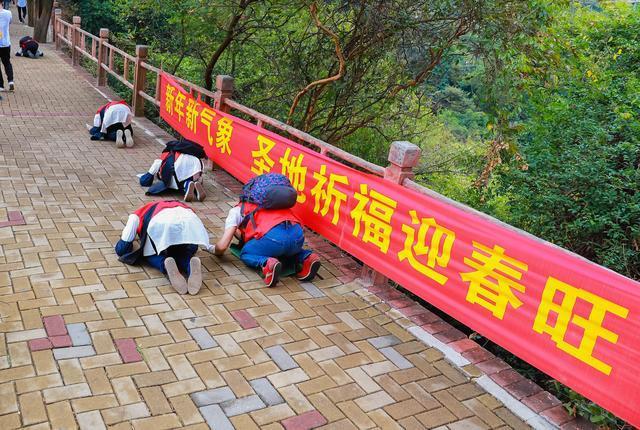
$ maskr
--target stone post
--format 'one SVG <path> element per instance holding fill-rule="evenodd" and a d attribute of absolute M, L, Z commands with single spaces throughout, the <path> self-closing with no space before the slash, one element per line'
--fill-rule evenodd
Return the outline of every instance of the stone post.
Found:
<path fill-rule="evenodd" d="M 214 98 L 214 108 L 224 112 L 228 112 L 229 108 L 224 103 L 227 98 L 232 98 L 233 94 L 234 86 L 234 81 L 233 77 L 226 75 L 216 75 L 216 94 Z"/>
<path fill-rule="evenodd" d="M 71 36 L 72 46 L 72 63 L 74 66 L 79 64 L 80 58 L 80 53 L 75 48 L 80 45 L 80 39 L 81 33 L 77 30 L 81 28 L 81 17 L 77 16 L 73 16 L 73 21 L 72 19 L 73 27 Z"/>
<path fill-rule="evenodd" d="M 136 45 L 136 52 L 135 66 L 134 79 L 134 85 L 132 99 L 132 105 L 134 113 L 134 116 L 140 117 L 144 116 L 144 105 L 145 99 L 138 93 L 145 90 L 146 86 L 146 70 L 141 63 L 147 60 L 148 54 L 148 46 L 142 45 Z"/>
<path fill-rule="evenodd" d="M 109 36 L 109 29 L 101 28 L 99 32 L 98 51 L 97 56 L 98 60 L 97 81 L 98 86 L 107 86 L 107 72 L 102 66 L 103 63 L 106 63 L 107 55 L 107 48 L 104 44 L 108 42 Z"/>
<path fill-rule="evenodd" d="M 61 14 L 62 12 L 60 8 L 56 8 L 54 11 L 54 18 L 53 37 L 55 44 L 55 50 L 59 50 L 61 46 L 61 42 L 58 36 L 59 36 L 58 32 L 60 31 L 59 22 L 61 18 Z"/>
<path fill-rule="evenodd" d="M 391 145 L 388 157 L 389 166 L 385 168 L 384 179 L 400 185 L 402 185 L 405 179 L 414 177 L 413 169 L 418 163 L 420 159 L 421 150 L 418 146 L 406 141 L 394 141 Z M 385 276 L 368 266 L 364 265 L 360 277 L 363 284 L 369 286 L 382 286 L 387 284 L 388 280 Z M 402 234 L 398 231 L 394 231 L 393 234 Z"/>

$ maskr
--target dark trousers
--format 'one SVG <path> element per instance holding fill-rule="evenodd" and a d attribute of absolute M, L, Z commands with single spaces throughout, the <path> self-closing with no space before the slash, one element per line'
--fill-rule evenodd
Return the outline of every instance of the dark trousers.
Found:
<path fill-rule="evenodd" d="M 198 246 L 193 244 L 183 244 L 181 245 L 174 245 L 161 252 L 159 255 L 154 255 L 146 256 L 145 258 L 148 264 L 166 274 L 166 269 L 164 265 L 166 258 L 171 257 L 175 259 L 178 269 L 185 274 L 190 275 L 190 260 L 198 252 Z"/>
<path fill-rule="evenodd" d="M 18 7 L 17 10 L 18 8 L 19 21 L 23 22 L 26 18 L 27 16 L 27 7 Z"/>
<path fill-rule="evenodd" d="M 122 123 L 117 123 L 110 126 L 106 128 L 106 133 L 101 133 L 101 126 L 97 127 L 92 127 L 89 132 L 93 139 L 94 140 L 100 140 L 102 139 L 112 141 L 116 141 L 117 137 L 117 130 L 129 130 L 133 135 L 133 130 L 131 125 L 124 127 Z M 104 120 L 105 110 L 107 109 L 104 109 L 99 113 L 100 117 L 100 124 Z"/>
<path fill-rule="evenodd" d="M 6 72 L 8 82 L 12 82 L 14 78 L 13 74 L 13 70 L 10 59 L 11 59 L 11 46 L 7 47 L 0 47 L 0 60 L 4 68 L 5 74 Z M 0 87 L 4 87 L 4 81 L 2 76 L 2 72 L 0 70 Z"/>

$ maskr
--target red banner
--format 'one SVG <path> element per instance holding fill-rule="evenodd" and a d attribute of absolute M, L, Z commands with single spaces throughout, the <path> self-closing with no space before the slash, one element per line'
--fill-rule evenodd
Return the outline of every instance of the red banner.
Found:
<path fill-rule="evenodd" d="M 212 160 L 243 182 L 258 174 L 276 172 L 286 174 L 299 193 L 295 212 L 306 225 L 368 265 L 541 370 L 633 424 L 640 427 L 640 284 L 552 245 L 435 198 L 418 193 L 377 177 L 357 171 L 283 137 L 238 118 L 214 109 L 195 99 L 166 74 L 161 79 L 161 117 L 183 136 L 202 145 Z"/>

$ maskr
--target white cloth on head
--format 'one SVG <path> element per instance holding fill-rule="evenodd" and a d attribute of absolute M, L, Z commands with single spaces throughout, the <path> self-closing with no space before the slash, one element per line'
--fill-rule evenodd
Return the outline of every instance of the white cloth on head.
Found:
<path fill-rule="evenodd" d="M 203 167 L 199 158 L 188 154 L 181 154 L 175 162 L 174 165 L 174 170 L 179 182 L 181 182 L 201 172 Z M 162 162 L 163 161 L 156 158 L 148 172 L 149 173 L 155 176 L 160 169 Z M 171 178 L 170 188 L 178 190 L 179 188 L 174 178 Z"/>
<path fill-rule="evenodd" d="M 233 227 L 237 227 L 242 222 L 243 218 L 241 211 L 241 206 L 234 206 L 229 212 L 227 217 L 225 221 L 225 230 Z"/>
<path fill-rule="evenodd" d="M 10 47 L 11 45 L 10 35 L 9 34 L 10 24 L 12 21 L 12 12 L 6 9 L 1 11 L 0 12 L 0 48 Z"/>
<path fill-rule="evenodd" d="M 181 207 L 164 209 L 153 216 L 149 222 L 147 230 L 147 239 L 144 245 L 143 255 L 148 256 L 158 254 L 172 245 L 187 244 L 191 244 L 200 245 L 206 248 L 210 246 L 208 233 L 202 222 L 192 210 Z M 132 242 L 135 238 L 140 219 L 136 214 L 130 215 L 126 226 L 121 235 L 121 239 L 128 242 Z"/>
<path fill-rule="evenodd" d="M 100 131 L 103 133 L 107 133 L 107 128 L 114 124 L 121 123 L 125 129 L 127 127 L 132 123 L 132 114 L 129 106 L 122 104 L 116 104 L 107 108 L 101 125 L 100 120 L 100 113 L 96 114 L 94 118 L 94 127 L 101 127 Z"/>

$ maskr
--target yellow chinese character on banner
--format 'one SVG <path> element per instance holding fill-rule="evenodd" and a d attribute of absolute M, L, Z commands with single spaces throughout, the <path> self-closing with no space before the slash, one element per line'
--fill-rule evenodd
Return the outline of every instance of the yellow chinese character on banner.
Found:
<path fill-rule="evenodd" d="M 356 192 L 354 196 L 358 202 L 357 206 L 350 213 L 351 217 L 355 222 L 352 236 L 359 237 L 362 223 L 364 226 L 364 232 L 362 237 L 363 243 L 372 243 L 378 247 L 383 253 L 387 253 L 390 243 L 390 239 L 392 231 L 391 219 L 397 206 L 397 202 L 382 194 L 372 189 L 369 192 L 367 184 L 360 184 L 360 193 Z"/>
<path fill-rule="evenodd" d="M 441 285 L 445 284 L 448 278 L 434 270 L 437 265 L 443 268 L 447 267 L 450 259 L 451 251 L 455 237 L 454 232 L 437 224 L 434 218 L 425 218 L 419 219 L 415 210 L 411 210 L 410 213 L 412 225 L 419 225 L 417 236 L 415 227 L 404 224 L 402 226 L 402 230 L 406 235 L 404 245 L 404 249 L 398 253 L 399 262 L 407 259 L 412 267 L 419 272 L 435 281 Z M 426 256 L 426 263 L 422 262 L 417 258 Z M 430 239 L 427 237 L 431 233 Z"/>
<path fill-rule="evenodd" d="M 216 114 L 212 109 L 204 107 L 200 113 L 200 116 L 202 124 L 206 125 L 207 129 L 207 134 L 209 145 L 213 147 L 213 138 L 211 128 L 212 121 Z"/>
<path fill-rule="evenodd" d="M 185 115 L 184 108 L 184 102 L 186 98 L 186 96 L 180 92 L 175 96 L 174 110 L 178 116 L 179 121 L 180 123 L 182 119 Z"/>
<path fill-rule="evenodd" d="M 476 271 L 461 274 L 462 281 L 469 282 L 469 289 L 465 300 L 473 304 L 478 304 L 489 310 L 496 318 L 503 319 L 507 305 L 511 305 L 515 310 L 523 304 L 513 293 L 512 288 L 524 294 L 526 288 L 518 282 L 522 276 L 522 272 L 528 271 L 528 265 L 505 255 L 504 248 L 496 245 L 492 249 L 474 241 L 473 243 L 474 249 L 471 258 L 464 258 L 464 263 Z"/>
<path fill-rule="evenodd" d="M 216 137 L 216 147 L 219 148 L 221 153 L 224 154 L 225 152 L 229 155 L 231 155 L 230 140 L 232 135 L 233 129 L 233 123 L 231 119 L 226 117 L 222 117 L 218 122 L 218 129 Z"/>
<path fill-rule="evenodd" d="M 194 99 L 190 98 L 186 110 L 186 123 L 187 127 L 194 133 L 198 132 L 197 131 L 197 119 L 199 115 L 197 102 Z"/>
<path fill-rule="evenodd" d="M 333 213 L 331 221 L 332 225 L 337 225 L 339 219 L 341 203 L 347 201 L 347 195 L 335 188 L 335 184 L 338 183 L 347 186 L 349 184 L 347 176 L 338 175 L 331 173 L 327 179 L 326 174 L 326 165 L 321 165 L 320 172 L 314 172 L 313 176 L 317 181 L 316 185 L 312 188 L 311 193 L 315 200 L 314 208 L 313 209 L 314 213 L 320 213 L 323 217 L 326 216 L 332 203 L 333 203 Z M 321 200 L 323 204 L 321 209 Z"/>
<path fill-rule="evenodd" d="M 252 151 L 251 153 L 254 160 L 254 164 L 251 168 L 251 171 L 257 175 L 259 175 L 270 172 L 271 169 L 275 163 L 269 156 L 269 152 L 272 150 L 276 143 L 260 134 L 257 139 L 259 148 L 257 151 Z"/>
<path fill-rule="evenodd" d="M 628 315 L 628 309 L 582 289 L 567 284 L 554 278 L 550 277 L 547 281 L 537 313 L 533 327 L 536 333 L 548 333 L 559 349 L 580 360 L 607 375 L 612 371 L 611 366 L 592 356 L 597 338 L 602 338 L 614 344 L 618 342 L 618 335 L 602 326 L 607 311 L 608 312 L 625 319 Z M 565 341 L 565 336 L 568 329 L 569 323 L 581 328 L 582 337 L 577 347 Z M 587 317 L 573 313 L 573 309 L 578 299 L 588 302 L 591 306 L 591 311 Z M 560 305 L 554 301 L 557 293 L 561 300 Z M 549 323 L 550 315 L 555 319 L 555 323 Z"/>
<path fill-rule="evenodd" d="M 171 85 L 167 85 L 166 87 L 165 94 L 165 110 L 166 110 L 168 114 L 173 115 L 174 111 L 174 107 L 175 95 L 176 88 L 175 87 Z"/>
<path fill-rule="evenodd" d="M 283 157 L 279 160 L 282 166 L 282 174 L 287 176 L 298 193 L 297 198 L 297 203 L 303 203 L 306 201 L 306 197 L 303 193 L 305 188 L 306 180 L 307 167 L 303 166 L 302 163 L 304 155 L 300 153 L 298 156 L 294 156 L 289 159 L 291 153 L 291 149 L 287 148 Z"/>

